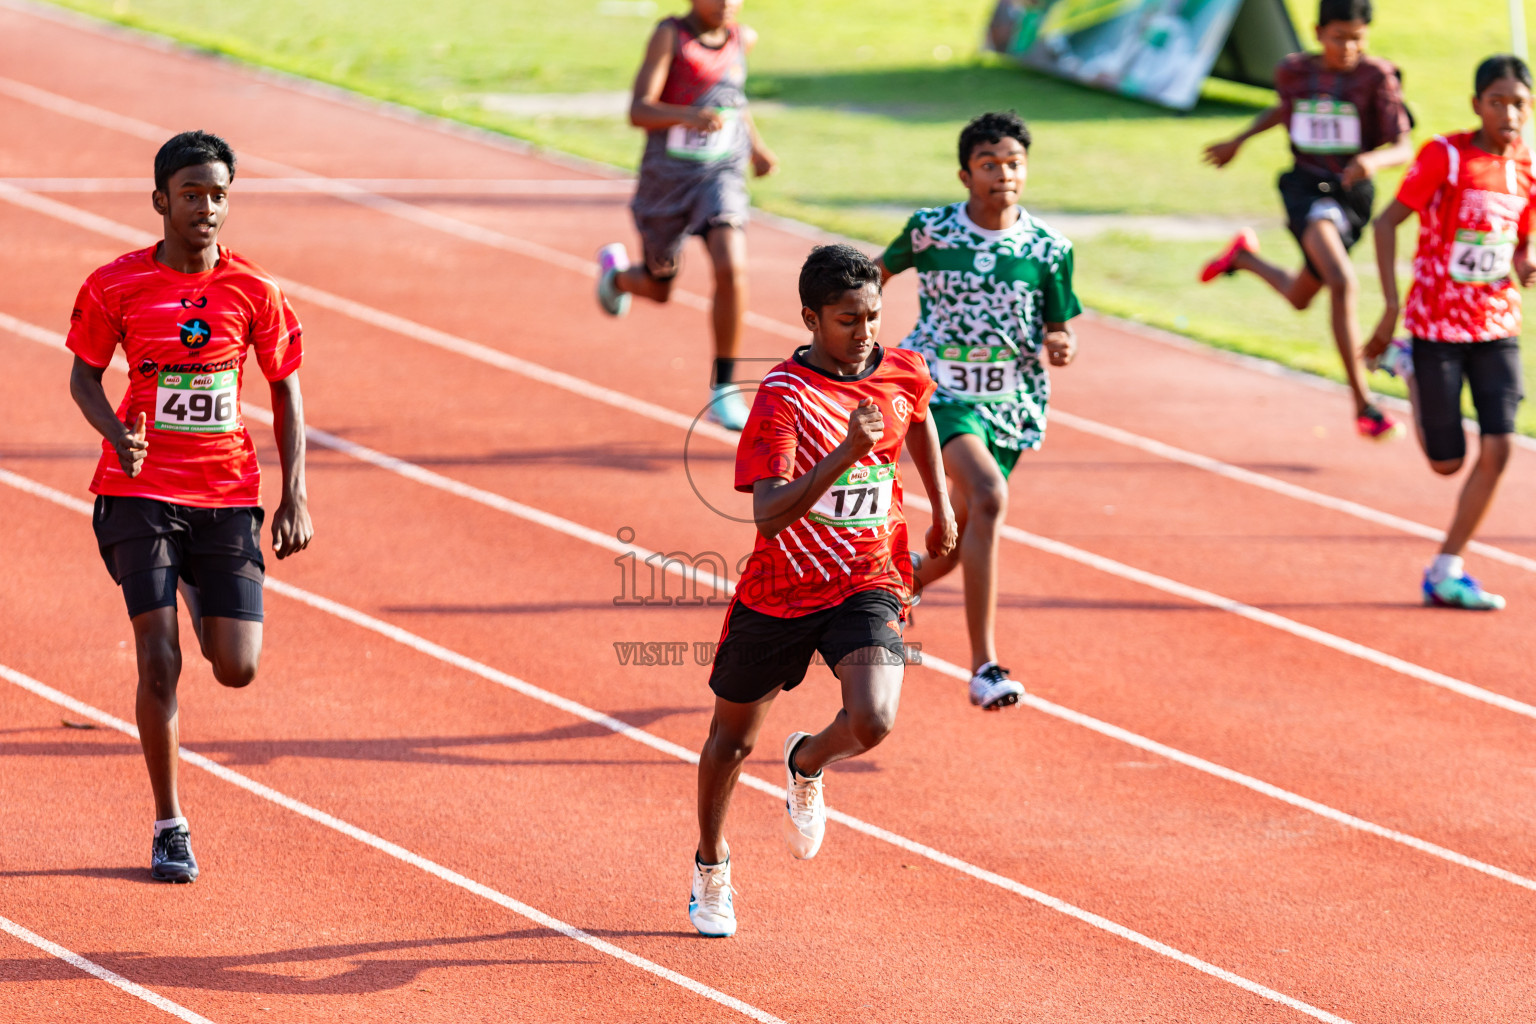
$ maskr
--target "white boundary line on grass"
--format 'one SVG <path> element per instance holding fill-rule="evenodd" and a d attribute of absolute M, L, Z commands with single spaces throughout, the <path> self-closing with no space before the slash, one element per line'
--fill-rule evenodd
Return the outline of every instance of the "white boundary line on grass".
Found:
<path fill-rule="evenodd" d="M 38 934 L 0 915 L 0 930 L 69 964 L 75 968 L 190 1024 L 214 1024 L 209 1019 L 107 969 Z M 5 671 L 0 665 L 0 675 Z"/>
<path fill-rule="evenodd" d="M 1385 827 L 1208 760 L 1031 694 L 1022 701 L 1043 713 L 1160 756 L 1342 824 L 1535 892 L 1536 881 L 1411 835 Z M 649 565 L 652 558 L 661 558 L 661 568 L 687 583 L 690 574 L 681 561 L 632 543 L 627 544 L 583 525 L 443 475 L 311 426 L 306 432 L 313 443 L 429 487 L 435 488 L 620 554 L 630 554 Z M 0 312 L 0 327 L 53 348 L 63 349 L 63 337 Z M 692 572 L 694 586 L 707 585 L 715 593 L 735 593 L 735 582 L 696 567 Z M 920 664 L 961 681 L 968 681 L 971 673 L 959 666 L 926 652 Z M 244 415 L 269 426 L 274 421 L 271 411 L 247 402 L 243 404 Z M 126 372 L 126 363 L 117 358 L 113 368 Z"/>
<path fill-rule="evenodd" d="M 743 1001 L 597 937 L 385 839 L 254 780 L 196 752 L 179 747 L 180 758 L 237 787 L 504 908 L 543 927 L 765 1024 L 786 1024 L 781 1019 Z M 21 688 L 102 725 L 138 739 L 137 727 L 0 663 L 0 677 Z M 90 505 L 38 484 L 31 492 L 70 509 L 90 514 Z M 312 594 L 281 584 L 272 589 L 304 599 Z M 146 989 L 140 998 L 154 997 Z"/>
<path fill-rule="evenodd" d="M 1352 1024 L 1345 1019 L 1217 966 L 1090 911 L 835 809 L 828 809 L 828 817 L 853 830 L 1012 893 L 1215 978 L 1329 1024 Z M 268 576 L 266 588 L 382 636 L 428 656 L 556 708 L 690 764 L 698 764 L 698 753 L 480 662 L 373 616 Z M 223 779 L 496 902 L 524 916 L 655 973 L 674 973 L 568 926 L 399 847 L 257 783 L 209 759 L 181 747 L 181 756 Z M 0 664 L 0 677 L 94 720 L 137 738 L 137 730 L 130 724 Z M 90 503 L 0 467 L 0 481 L 78 513 L 91 514 Z M 743 771 L 740 782 L 781 802 L 787 798 L 784 789 Z M 720 993 L 719 1001 L 737 1001 Z M 678 984 L 692 981 L 678 974 Z M 758 1020 L 775 1020 L 764 1014 Z"/>

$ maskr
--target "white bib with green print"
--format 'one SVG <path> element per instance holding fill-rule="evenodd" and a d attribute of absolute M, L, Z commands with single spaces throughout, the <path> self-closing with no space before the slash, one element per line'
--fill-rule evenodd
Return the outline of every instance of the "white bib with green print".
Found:
<path fill-rule="evenodd" d="M 857 465 L 844 472 L 807 514 L 807 518 L 822 525 L 853 528 L 879 527 L 886 524 L 892 499 L 896 468 L 894 464 Z"/>
<path fill-rule="evenodd" d="M 941 345 L 934 351 L 934 381 L 949 394 L 973 402 L 1011 400 L 1021 385 L 1016 351 L 1007 346 L 995 345 Z"/>
<path fill-rule="evenodd" d="M 239 427 L 238 396 L 239 370 L 231 369 L 205 373 L 162 372 L 158 375 L 153 427 L 160 430 L 203 433 L 218 433 L 236 431 Z"/>
<path fill-rule="evenodd" d="M 683 124 L 672 125 L 668 130 L 666 142 L 668 155 L 674 158 L 704 163 L 712 163 L 727 158 L 734 151 L 740 124 L 740 111 L 728 108 L 718 110 L 723 119 L 722 127 L 718 131 L 704 132 Z"/>
<path fill-rule="evenodd" d="M 1328 98 L 1309 99 L 1294 102 L 1290 130 L 1292 142 L 1299 151 L 1308 153 L 1329 154 L 1358 153 L 1361 148 L 1361 125 L 1357 109 L 1352 103 Z"/>
<path fill-rule="evenodd" d="M 1454 239 L 1450 263 L 1450 275 L 1453 280 L 1466 283 L 1498 283 L 1510 276 L 1517 240 L 1514 234 L 1490 231 L 1458 230 Z"/>

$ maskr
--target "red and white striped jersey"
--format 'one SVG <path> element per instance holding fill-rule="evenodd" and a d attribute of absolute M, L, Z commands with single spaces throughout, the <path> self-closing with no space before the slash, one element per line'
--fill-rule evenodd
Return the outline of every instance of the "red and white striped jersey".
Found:
<path fill-rule="evenodd" d="M 909 425 L 925 420 L 934 385 L 921 354 L 902 349 L 877 348 L 871 366 L 855 378 L 831 374 L 807 363 L 804 347 L 767 374 L 761 384 L 738 446 L 735 480 L 737 490 L 750 492 L 757 481 L 772 477 L 796 480 L 825 458 L 846 438 L 849 414 L 863 398 L 873 399 L 884 417 L 885 431 L 876 447 L 840 477 L 809 512 L 770 541 L 760 533 L 738 585 L 738 599 L 750 609 L 781 617 L 796 617 L 838 605 L 853 594 L 880 588 L 903 594 L 911 574 L 899 463 Z"/>

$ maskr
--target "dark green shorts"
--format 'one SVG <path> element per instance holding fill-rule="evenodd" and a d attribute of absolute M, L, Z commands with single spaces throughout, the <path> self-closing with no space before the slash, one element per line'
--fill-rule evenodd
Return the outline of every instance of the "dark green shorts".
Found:
<path fill-rule="evenodd" d="M 971 408 L 963 405 L 946 403 L 941 405 L 930 405 L 929 411 L 938 433 L 941 450 L 953 437 L 963 434 L 971 434 L 979 437 L 983 440 L 1005 479 L 1009 477 L 1021 454 L 1019 450 L 1000 447 L 996 443 L 995 432 Z"/>

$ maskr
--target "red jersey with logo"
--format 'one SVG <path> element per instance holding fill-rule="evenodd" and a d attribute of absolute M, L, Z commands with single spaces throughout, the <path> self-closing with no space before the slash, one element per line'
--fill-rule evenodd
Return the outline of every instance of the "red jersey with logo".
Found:
<path fill-rule="evenodd" d="M 757 481 L 772 477 L 797 479 L 826 457 L 846 438 L 849 415 L 863 398 L 873 399 L 883 415 L 885 427 L 880 443 L 839 478 L 808 513 L 769 541 L 760 532 L 737 588 L 738 600 L 753 610 L 781 617 L 796 617 L 838 605 L 855 593 L 881 588 L 903 594 L 911 571 L 899 468 L 901 451 L 910 424 L 925 420 L 935 386 L 921 354 L 903 349 L 876 348 L 873 365 L 856 378 L 834 375 L 808 364 L 804 347 L 764 377 L 738 446 L 735 476 L 736 490 L 750 492 Z"/>
<path fill-rule="evenodd" d="M 105 369 L 120 345 L 129 367 L 129 387 L 116 412 L 130 427 L 140 412 L 146 415 L 148 452 L 137 477 L 127 477 L 111 444 L 106 442 L 90 490 L 96 494 L 150 498 L 182 505 L 205 507 L 258 506 L 260 477 L 254 445 L 239 409 L 248 352 L 254 350 L 260 371 L 267 381 L 279 381 L 298 369 L 302 357 L 301 326 L 275 281 L 255 264 L 221 246 L 217 267 L 200 274 L 182 274 L 155 260 L 155 246 L 126 255 L 92 273 L 81 288 L 72 315 L 67 347 L 89 365 Z"/>
<path fill-rule="evenodd" d="M 1471 132 L 1433 139 L 1423 147 L 1399 189 L 1397 198 L 1419 214 L 1420 227 L 1413 282 L 1405 307 L 1404 325 L 1414 337 L 1443 342 L 1473 342 L 1503 339 L 1521 334 L 1521 297 L 1510 277 L 1514 252 L 1524 246 L 1531 224 L 1532 157 L 1522 142 L 1507 156 L 1496 156 L 1476 146 Z"/>

